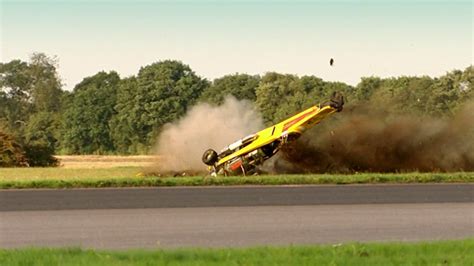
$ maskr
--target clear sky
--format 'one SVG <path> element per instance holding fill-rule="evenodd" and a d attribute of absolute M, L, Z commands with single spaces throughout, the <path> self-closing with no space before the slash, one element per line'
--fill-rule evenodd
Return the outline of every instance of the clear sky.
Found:
<path fill-rule="evenodd" d="M 123 77 L 136 74 L 140 67 L 164 59 L 180 60 L 187 64 L 199 75 L 211 80 L 226 74 L 238 73 L 261 74 L 270 71 L 303 75 L 315 75 L 329 81 L 342 81 L 355 85 L 362 76 L 439 75 L 454 69 L 463 69 L 473 63 L 473 5 L 471 1 L 275 1 L 268 0 L 254 1 L 247 0 L 233 1 L 101 1 L 1 1 L 0 58 L 3 63 L 15 59 L 27 60 L 31 52 L 42 52 L 59 57 L 59 72 L 67 89 L 71 89 L 85 77 L 103 70 L 115 70 Z M 335 66 L 329 67 L 329 58 L 335 58 Z"/>

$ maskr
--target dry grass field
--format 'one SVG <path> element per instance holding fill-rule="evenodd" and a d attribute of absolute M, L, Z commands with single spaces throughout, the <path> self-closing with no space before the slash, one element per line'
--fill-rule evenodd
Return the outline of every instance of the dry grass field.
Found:
<path fill-rule="evenodd" d="M 79 168 L 83 169 L 94 168 L 104 168 L 127 167 L 148 167 L 152 165 L 159 160 L 158 156 L 139 155 L 131 156 L 102 155 L 64 155 L 60 156 L 56 156 L 60 161 L 60 168 Z"/>
<path fill-rule="evenodd" d="M 74 156 L 69 155 L 65 156 L 56 156 L 60 161 L 60 167 L 32 168 L 0 168 L 0 180 L 33 180 L 56 179 L 74 180 L 75 179 L 96 179 L 119 178 L 127 178 L 141 176 L 147 169 L 151 168 L 158 159 L 158 156 L 119 156 L 97 155 L 82 155 Z"/>
<path fill-rule="evenodd" d="M 0 168 L 0 182 L 17 181 L 30 181 L 53 180 L 66 180 L 70 181 L 87 179 L 96 180 L 106 179 L 135 178 L 143 175 L 143 167 L 120 167 L 98 168 L 65 168 L 49 167 L 47 168 Z"/>

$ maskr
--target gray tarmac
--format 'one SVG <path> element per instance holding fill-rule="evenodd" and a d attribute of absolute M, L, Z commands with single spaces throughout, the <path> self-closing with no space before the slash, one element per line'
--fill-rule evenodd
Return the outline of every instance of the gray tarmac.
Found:
<path fill-rule="evenodd" d="M 326 243 L 335 244 L 343 242 L 362 241 L 407 241 L 453 239 L 460 239 L 474 236 L 474 203 L 430 203 L 422 204 L 332 205 L 298 206 L 216 207 L 141 209 L 86 210 L 27 211 L 1 212 L 0 247 L 9 248 L 32 246 L 48 246 L 52 247 L 69 246 L 105 249 L 195 247 L 233 247 L 269 245 L 307 244 Z"/>
<path fill-rule="evenodd" d="M 313 205 L 326 204 L 375 204 L 398 203 L 434 203 L 457 202 L 474 202 L 474 184 L 410 184 L 354 185 L 315 185 L 293 186 L 277 186 L 185 187 L 126 188 L 84 189 L 46 189 L 0 190 L 0 211 L 38 210 L 109 209 L 150 208 L 201 207 L 273 206 Z"/>
<path fill-rule="evenodd" d="M 267 245 L 311 244 L 326 243 L 332 244 L 355 241 L 369 242 L 374 241 L 409 241 L 474 238 L 474 186 L 467 184 L 426 184 L 422 185 L 376 185 L 320 186 L 253 187 L 161 188 L 46 190 L 0 190 L 0 248 L 13 248 L 31 246 L 47 246 L 52 247 L 73 246 L 104 249 L 198 247 L 237 247 Z"/>

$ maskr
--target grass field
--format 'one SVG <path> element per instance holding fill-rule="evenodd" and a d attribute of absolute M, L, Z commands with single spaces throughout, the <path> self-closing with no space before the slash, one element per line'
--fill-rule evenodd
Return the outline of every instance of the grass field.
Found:
<path fill-rule="evenodd" d="M 365 173 L 348 175 L 334 174 L 275 175 L 216 177 L 193 176 L 177 177 L 167 177 L 147 176 L 143 174 L 143 167 L 116 167 L 114 168 L 88 168 L 84 169 L 76 168 L 1 168 L 0 173 L 0 188 L 6 189 L 13 188 L 73 188 L 102 187 L 132 187 L 155 186 L 211 186 L 234 185 L 285 185 L 308 184 L 355 184 L 378 183 L 433 183 L 474 182 L 474 172 L 444 173 L 407 173 L 397 174 Z"/>
<path fill-rule="evenodd" d="M 60 166 L 63 168 L 80 168 L 84 169 L 91 168 L 101 168 L 126 167 L 147 167 L 151 166 L 156 163 L 160 160 L 160 156 L 140 155 L 129 156 L 109 155 L 63 155 L 59 156 L 54 156 L 60 160 Z"/>
<path fill-rule="evenodd" d="M 57 168 L 53 167 L 41 168 L 0 168 L 0 181 L 15 180 L 20 181 L 31 180 L 42 180 L 49 179 L 54 180 L 93 179 L 104 179 L 117 178 L 134 177 L 138 175 L 142 172 L 142 167 L 137 167 L 129 166 L 127 167 L 99 168 Z"/>
<path fill-rule="evenodd" d="M 434 242 L 408 243 L 373 243 L 367 244 L 353 243 L 338 245 L 310 246 L 264 247 L 237 249 L 192 249 L 162 250 L 108 251 L 83 250 L 78 248 L 57 249 L 33 248 L 11 250 L 0 250 L 0 261 L 4 265 L 129 265 L 386 265 L 474 265 L 474 239 L 466 240 Z"/>
<path fill-rule="evenodd" d="M 347 175 L 337 174 L 272 175 L 223 177 L 195 176 L 165 177 L 146 174 L 153 171 L 153 165 L 160 158 L 155 156 L 105 156 L 88 155 L 84 156 L 60 156 L 61 162 L 61 167 L 53 168 L 0 168 L 0 188 L 6 189 L 13 188 L 73 188 L 102 187 L 132 187 L 155 186 L 196 186 L 245 185 L 285 185 L 308 184 L 353 184 L 376 183 L 409 183 L 474 182 L 474 172 L 444 173 L 404 173 L 396 174 L 364 173 Z"/>

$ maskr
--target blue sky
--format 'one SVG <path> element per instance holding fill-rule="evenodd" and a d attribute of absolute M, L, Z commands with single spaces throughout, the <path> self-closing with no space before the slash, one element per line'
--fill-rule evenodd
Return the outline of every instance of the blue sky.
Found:
<path fill-rule="evenodd" d="M 19 58 L 26 61 L 32 52 L 42 52 L 59 57 L 59 72 L 66 88 L 70 89 L 84 78 L 102 70 L 117 70 L 122 77 L 136 74 L 140 67 L 163 59 L 176 59 L 190 65 L 197 74 L 210 79 L 233 73 L 263 74 L 268 71 L 306 75 L 315 75 L 327 80 L 346 82 L 355 85 L 362 76 L 441 75 L 453 69 L 463 69 L 473 63 L 473 4 L 469 1 L 251 1 L 102 1 L 5 1 L 1 0 L 1 62 Z M 329 67 L 328 62 L 331 57 L 335 59 L 335 67 Z"/>

